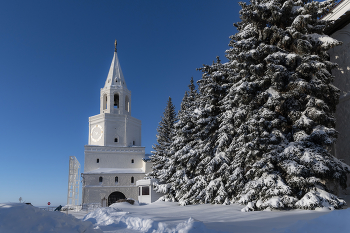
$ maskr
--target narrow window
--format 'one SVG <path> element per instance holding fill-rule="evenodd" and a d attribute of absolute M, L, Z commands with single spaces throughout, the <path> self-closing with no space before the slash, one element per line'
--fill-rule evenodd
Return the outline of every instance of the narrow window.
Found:
<path fill-rule="evenodd" d="M 96 162 L 99 163 L 99 159 L 97 159 Z"/>
<path fill-rule="evenodd" d="M 116 176 L 115 179 L 115 183 L 118 183 L 118 176 Z"/>
<path fill-rule="evenodd" d="M 128 113 L 130 110 L 130 104 L 129 97 L 127 96 L 125 96 L 125 109 Z"/>
<path fill-rule="evenodd" d="M 115 94 L 114 97 L 114 108 L 118 108 L 119 106 L 119 94 Z"/>
<path fill-rule="evenodd" d="M 104 94 L 103 99 L 103 109 L 106 110 L 107 108 L 107 96 L 108 95 Z"/>
<path fill-rule="evenodd" d="M 149 186 L 143 186 L 142 189 L 142 195 L 149 195 Z"/>
<path fill-rule="evenodd" d="M 135 145 L 135 141 L 133 141 L 133 145 Z"/>
<path fill-rule="evenodd" d="M 134 177 L 131 177 L 131 183 L 134 183 Z"/>
<path fill-rule="evenodd" d="M 103 181 L 103 177 L 99 177 L 99 182 L 102 183 Z"/>
<path fill-rule="evenodd" d="M 115 137 L 114 142 L 118 142 L 118 138 L 116 138 Z"/>
<path fill-rule="evenodd" d="M 131 163 L 134 163 L 134 159 L 133 160 L 132 158 Z"/>

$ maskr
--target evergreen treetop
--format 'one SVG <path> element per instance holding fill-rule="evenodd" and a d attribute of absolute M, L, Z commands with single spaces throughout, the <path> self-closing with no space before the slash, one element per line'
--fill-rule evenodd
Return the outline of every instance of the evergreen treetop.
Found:
<path fill-rule="evenodd" d="M 163 168 L 166 161 L 170 155 L 169 147 L 173 141 L 174 133 L 174 125 L 177 120 L 175 109 L 175 107 L 172 102 L 171 97 L 169 97 L 166 108 L 165 107 L 164 113 L 157 129 L 158 134 L 157 135 L 157 144 L 153 146 L 154 151 L 152 151 L 151 161 L 153 162 L 153 167 L 152 172 L 147 175 L 151 176 L 159 178 L 159 173 Z"/>

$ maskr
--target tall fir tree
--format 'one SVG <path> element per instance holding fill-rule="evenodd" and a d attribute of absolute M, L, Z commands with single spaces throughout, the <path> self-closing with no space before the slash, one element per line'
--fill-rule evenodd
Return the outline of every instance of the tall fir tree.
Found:
<path fill-rule="evenodd" d="M 251 0 L 250 4 L 240 3 L 242 9 L 240 13 L 242 22 L 235 24 L 239 32 L 231 38 L 231 49 L 227 51 L 228 65 L 236 73 L 235 82 L 225 100 L 226 110 L 230 107 L 235 110 L 222 119 L 233 124 L 235 131 L 228 149 L 232 154 L 232 166 L 233 172 L 227 186 L 232 192 L 232 202 L 248 205 L 241 211 L 259 210 L 269 208 L 279 209 L 284 208 L 296 208 L 313 209 L 317 207 L 331 207 L 338 208 L 345 203 L 332 194 L 325 184 L 331 180 L 338 182 L 342 187 L 346 187 L 346 175 L 350 168 L 332 156 L 327 149 L 336 140 L 335 121 L 334 114 L 340 91 L 332 85 L 333 77 L 330 72 L 337 65 L 328 61 L 327 50 L 341 43 L 323 34 L 323 30 L 330 22 L 319 20 L 336 2 L 332 0 L 321 2 L 306 0 Z"/>
<path fill-rule="evenodd" d="M 220 203 L 228 202 L 226 188 L 224 187 L 225 181 L 223 174 L 227 171 L 229 160 L 226 155 L 217 150 L 217 142 L 219 138 L 219 123 L 218 119 L 222 112 L 220 101 L 226 96 L 229 72 L 228 72 L 225 65 L 221 63 L 221 62 L 218 56 L 216 61 L 210 66 L 207 65 L 200 69 L 203 73 L 202 78 L 198 81 L 200 96 L 199 100 L 198 115 L 196 123 L 199 129 L 196 135 L 197 140 L 199 140 L 196 150 L 199 155 L 199 160 L 195 172 L 196 176 L 194 180 L 194 183 L 188 193 L 192 195 L 187 201 L 192 204 L 197 203 Z"/>
<path fill-rule="evenodd" d="M 191 96 L 185 96 L 182 106 L 187 106 L 186 102 L 189 102 L 189 108 L 183 108 L 180 114 L 181 119 L 177 125 L 179 140 L 182 143 L 174 155 L 174 165 L 176 171 L 172 177 L 172 181 L 168 187 L 175 192 L 174 199 L 178 201 L 182 205 L 202 203 L 222 203 L 228 201 L 224 186 L 224 180 L 222 180 L 222 174 L 229 163 L 229 159 L 216 152 L 216 141 L 218 137 L 217 129 L 219 125 L 217 119 L 221 112 L 219 104 L 220 100 L 226 95 L 226 89 L 228 73 L 225 67 L 217 56 L 217 61 L 210 66 L 206 65 L 200 69 L 203 72 L 202 79 L 198 81 L 199 89 L 199 93 L 196 98 L 195 105 L 191 104 Z M 192 87 L 192 81 L 189 89 L 193 90 Z M 184 126 L 180 124 L 184 122 Z M 174 143 L 177 147 L 175 139 Z"/>
<path fill-rule="evenodd" d="M 170 156 L 170 146 L 173 141 L 174 133 L 175 133 L 174 128 L 174 124 L 176 123 L 177 119 L 175 108 L 172 102 L 171 97 L 169 97 L 164 113 L 157 129 L 158 134 L 157 135 L 157 144 L 153 146 L 154 151 L 152 153 L 151 160 L 153 164 L 152 171 L 147 175 L 154 177 L 158 179 L 161 177 L 163 168 Z"/>
<path fill-rule="evenodd" d="M 194 148 L 197 142 L 194 137 L 194 132 L 196 131 L 195 116 L 194 112 L 198 105 L 197 100 L 198 94 L 194 84 L 193 78 L 191 78 L 189 89 L 185 94 L 181 104 L 181 107 L 178 113 L 178 122 L 174 124 L 175 132 L 173 142 L 170 146 L 171 155 L 170 159 L 166 161 L 161 172 L 162 174 L 159 178 L 160 184 L 156 186 L 156 191 L 161 192 L 166 194 L 165 197 L 166 200 L 176 201 L 181 199 L 183 193 L 181 188 L 182 184 L 188 180 L 193 172 L 193 163 L 195 162 L 197 155 L 195 152 Z"/>

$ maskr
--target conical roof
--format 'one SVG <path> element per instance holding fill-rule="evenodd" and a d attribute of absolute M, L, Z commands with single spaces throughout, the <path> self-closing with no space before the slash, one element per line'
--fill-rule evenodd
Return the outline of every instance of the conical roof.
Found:
<path fill-rule="evenodd" d="M 114 53 L 114 54 L 109 71 L 105 84 L 105 87 L 110 86 L 112 86 L 116 88 L 119 87 L 127 88 L 123 74 L 121 68 L 117 54 L 116 50 Z"/>

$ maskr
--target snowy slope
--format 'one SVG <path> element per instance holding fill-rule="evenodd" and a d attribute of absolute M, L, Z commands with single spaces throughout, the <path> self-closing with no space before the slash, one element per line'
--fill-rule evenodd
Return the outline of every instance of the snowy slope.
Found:
<path fill-rule="evenodd" d="M 125 233 L 138 232 L 161 233 L 176 232 L 187 233 L 244 232 L 251 233 L 255 232 L 264 233 L 326 233 L 330 232 L 345 233 L 350 232 L 350 209 L 329 211 L 325 210 L 313 211 L 307 210 L 271 211 L 241 212 L 242 205 L 215 205 L 207 204 L 201 205 L 181 206 L 177 203 L 167 202 L 156 202 L 148 205 L 131 205 L 127 203 L 118 203 L 106 208 L 97 209 L 89 213 L 84 211 L 76 212 L 70 212 L 69 216 L 64 213 L 44 211 L 34 207 L 21 204 L 0 204 L 0 233 L 24 233 L 35 232 L 76 233 L 80 232 L 91 233 L 103 232 L 107 233 Z"/>
<path fill-rule="evenodd" d="M 122 232 L 127 229 L 136 230 L 135 232 L 190 232 L 194 233 L 205 232 L 257 232 L 261 233 L 268 232 L 280 233 L 285 232 L 315 232 L 319 233 L 328 232 L 349 232 L 350 223 L 346 219 L 350 217 L 350 211 L 346 210 L 338 210 L 332 211 L 319 209 L 319 211 L 302 210 L 280 211 L 269 211 L 241 212 L 242 205 L 213 205 L 209 204 L 201 205 L 179 206 L 179 203 L 165 202 L 156 202 L 148 205 L 133 206 L 127 203 L 121 203 L 115 204 L 108 208 L 99 209 L 87 215 L 84 219 L 93 223 L 105 232 Z M 323 223 L 321 230 L 311 231 L 315 225 L 319 225 Z M 73 213 L 78 217 L 83 218 L 83 213 Z M 341 221 L 342 223 L 341 228 L 337 227 Z M 338 229 L 335 231 L 329 229 Z"/>
<path fill-rule="evenodd" d="M 309 221 L 299 221 L 291 226 L 285 229 L 284 233 L 290 233 L 294 232 L 303 233 L 313 233 L 333 232 L 342 233 L 350 232 L 350 226 L 349 222 L 350 212 L 350 208 L 345 210 L 337 211 L 333 211 L 330 213 Z"/>
<path fill-rule="evenodd" d="M 101 233 L 102 231 L 98 229 L 93 229 L 91 222 L 83 222 L 77 219 L 70 215 L 65 214 L 60 212 L 46 211 L 29 205 L 18 203 L 9 203 L 1 204 L 0 202 L 0 233 L 25 233 L 34 232 L 32 233 L 41 232 L 70 233 Z"/>

